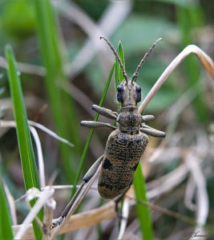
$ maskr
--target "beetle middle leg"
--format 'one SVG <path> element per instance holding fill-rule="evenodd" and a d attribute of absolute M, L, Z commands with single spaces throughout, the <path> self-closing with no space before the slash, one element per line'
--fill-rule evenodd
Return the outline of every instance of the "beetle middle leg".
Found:
<path fill-rule="evenodd" d="M 61 224 L 62 222 L 66 217 L 71 208 L 82 190 L 84 186 L 94 175 L 102 162 L 104 158 L 104 155 L 101 156 L 101 157 L 96 160 L 96 161 L 90 168 L 84 176 L 83 178 L 83 182 L 81 183 L 80 187 L 76 192 L 71 200 L 65 208 L 61 214 L 61 215 L 56 221 L 52 223 L 52 228 L 56 227 L 56 226 Z"/>
<path fill-rule="evenodd" d="M 150 135 L 154 137 L 165 137 L 166 135 L 166 133 L 153 128 L 149 126 L 144 124 L 143 127 L 140 128 L 140 131 L 146 134 Z"/>

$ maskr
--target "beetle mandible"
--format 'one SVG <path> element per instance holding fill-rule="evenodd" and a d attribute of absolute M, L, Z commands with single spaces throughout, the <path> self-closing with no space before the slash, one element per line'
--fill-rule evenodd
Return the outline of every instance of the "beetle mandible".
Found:
<path fill-rule="evenodd" d="M 61 223 L 68 213 L 83 187 L 92 177 L 95 173 L 100 165 L 102 164 L 100 176 L 99 175 L 98 188 L 99 194 L 106 199 L 116 199 L 116 203 L 126 192 L 132 183 L 135 170 L 146 147 L 149 139 L 147 134 L 156 137 L 165 137 L 165 133 L 148 126 L 146 122 L 154 119 L 154 115 L 146 115 L 142 116 L 138 111 L 137 103 L 141 101 L 141 88 L 135 81 L 138 76 L 138 73 L 144 62 L 158 42 L 163 39 L 158 39 L 144 56 L 137 68 L 131 79 L 128 78 L 121 60 L 110 42 L 105 37 L 99 37 L 105 40 L 110 47 L 119 63 L 121 69 L 123 73 L 124 80 L 117 86 L 117 99 L 121 104 L 120 114 L 111 110 L 96 105 L 92 105 L 92 109 L 98 113 L 108 118 L 114 119 L 117 123 L 117 127 L 105 122 L 85 121 L 81 121 L 81 125 L 90 128 L 101 128 L 106 127 L 114 130 L 109 136 L 106 145 L 104 153 L 92 166 L 88 171 L 83 178 L 83 181 L 81 185 L 70 202 L 62 213 L 60 218 L 52 225 L 54 227 Z"/>

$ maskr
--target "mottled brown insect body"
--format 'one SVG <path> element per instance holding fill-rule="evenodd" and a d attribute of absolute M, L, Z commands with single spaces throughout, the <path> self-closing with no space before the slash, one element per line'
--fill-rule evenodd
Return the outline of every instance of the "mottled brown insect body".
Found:
<path fill-rule="evenodd" d="M 98 191 L 103 198 L 109 199 L 118 198 L 114 201 L 117 203 L 129 188 L 132 183 L 135 170 L 146 147 L 149 140 L 147 134 L 156 137 L 165 137 L 165 133 L 152 128 L 144 123 L 154 119 L 154 116 L 150 115 L 142 115 L 138 113 L 137 103 L 141 101 L 141 88 L 135 81 L 135 80 L 142 65 L 160 39 L 155 42 L 150 50 L 145 55 L 139 64 L 131 79 L 128 79 L 123 65 L 117 53 L 108 40 L 102 37 L 108 44 L 112 50 L 118 61 L 122 70 L 124 79 L 117 88 L 117 99 L 121 104 L 120 114 L 111 110 L 95 105 L 91 108 L 103 116 L 113 119 L 117 121 L 117 127 L 105 122 L 85 121 L 81 121 L 81 125 L 86 127 L 93 128 L 107 127 L 114 130 L 109 136 L 107 141 L 105 150 L 103 155 L 99 158 L 97 160 L 88 171 L 83 178 L 83 181 L 79 188 L 70 202 L 62 213 L 60 218 L 52 225 L 54 227 L 61 223 L 78 197 L 84 186 L 94 175 L 101 164 L 102 164 L 101 172 L 99 177 L 98 186 Z"/>
<path fill-rule="evenodd" d="M 122 104 L 121 112 L 117 118 L 117 129 L 110 134 L 107 141 L 106 148 L 104 154 L 104 158 L 100 175 L 98 183 L 98 189 L 99 193 L 103 198 L 110 199 L 114 198 L 120 195 L 125 192 L 132 182 L 134 173 L 137 167 L 141 157 L 147 145 L 148 141 L 148 136 L 139 131 L 142 124 L 142 116 L 138 113 L 137 102 L 139 102 L 141 97 L 138 93 L 140 93 L 140 88 L 135 82 L 127 81 L 129 82 L 123 81 L 118 87 L 118 94 L 117 98 Z"/>
<path fill-rule="evenodd" d="M 132 182 L 134 173 L 137 167 L 141 157 L 147 145 L 148 141 L 148 137 L 144 134 L 140 132 L 136 134 L 130 135 L 127 133 L 121 133 L 118 129 L 111 133 L 107 141 L 106 149 L 104 155 L 104 160 L 101 171 L 98 184 L 98 189 L 99 193 L 103 198 L 110 199 L 114 198 L 120 195 L 125 192 Z"/>

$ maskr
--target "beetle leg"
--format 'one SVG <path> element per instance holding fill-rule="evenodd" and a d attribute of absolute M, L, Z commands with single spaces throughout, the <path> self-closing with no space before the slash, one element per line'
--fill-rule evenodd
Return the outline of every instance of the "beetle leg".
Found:
<path fill-rule="evenodd" d="M 115 202 L 115 210 L 117 214 L 117 216 L 121 219 L 123 219 L 124 218 L 119 211 L 119 203 L 123 198 L 131 186 L 133 182 L 133 179 L 131 182 L 125 191 L 126 192 L 124 192 L 118 197 L 114 200 Z"/>
<path fill-rule="evenodd" d="M 114 119 L 116 120 L 118 116 L 118 113 L 106 108 L 98 106 L 98 105 L 93 104 L 92 106 L 92 110 L 93 110 L 102 115 L 108 118 Z"/>
<path fill-rule="evenodd" d="M 166 133 L 150 127 L 146 125 L 142 125 L 144 126 L 140 128 L 140 131 L 147 134 L 152 136 L 155 137 L 165 137 L 166 135 Z"/>
<path fill-rule="evenodd" d="M 61 215 L 56 221 L 52 223 L 52 228 L 55 228 L 56 226 L 61 224 L 64 219 L 67 215 L 77 198 L 82 190 L 84 186 L 93 176 L 99 167 L 102 162 L 104 158 L 104 155 L 101 156 L 101 157 L 96 160 L 96 161 L 90 168 L 84 176 L 83 179 L 83 181 L 71 200 L 65 208 L 61 214 Z"/>
<path fill-rule="evenodd" d="M 141 115 L 142 121 L 143 122 L 145 122 L 153 120 L 156 118 L 152 115 L 143 115 L 142 117 Z"/>
<path fill-rule="evenodd" d="M 84 126 L 90 128 L 101 128 L 105 127 L 110 128 L 114 130 L 116 129 L 116 127 L 108 123 L 101 122 L 91 121 L 81 121 L 81 126 Z"/>

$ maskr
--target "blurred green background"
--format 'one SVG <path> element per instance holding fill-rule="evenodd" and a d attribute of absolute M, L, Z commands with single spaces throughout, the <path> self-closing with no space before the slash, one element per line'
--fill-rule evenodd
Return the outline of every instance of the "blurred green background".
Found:
<path fill-rule="evenodd" d="M 44 155 L 46 176 L 47 182 L 55 171 L 59 171 L 54 184 L 72 184 L 76 176 L 76 172 L 87 137 L 88 130 L 79 126 L 79 121 L 84 120 L 92 120 L 94 115 L 90 108 L 92 103 L 98 104 L 103 92 L 114 58 L 113 54 L 105 42 L 100 40 L 98 36 L 104 36 L 110 40 L 116 49 L 120 39 L 124 49 L 127 75 L 131 77 L 142 57 L 159 37 L 163 37 L 163 42 L 159 43 L 141 69 L 137 84 L 141 86 L 144 97 L 171 61 L 189 44 L 196 44 L 214 60 L 214 2 L 209 0 L 197 1 L 193 0 L 179 1 L 175 0 L 157 1 L 98 1 L 82 0 L 78 1 L 52 0 L 50 6 L 32 0 L 0 0 L 0 117 L 5 120 L 13 120 L 12 107 L 10 99 L 9 86 L 5 66 L 4 48 L 8 43 L 12 46 L 17 60 L 29 119 L 38 122 L 55 131 L 61 136 L 76 144 L 73 149 L 55 140 L 43 132 L 39 132 Z M 182 136 L 178 143 L 178 147 L 189 147 L 195 144 L 195 132 L 202 131 L 211 142 L 213 136 L 209 129 L 213 122 L 214 111 L 213 91 L 214 85 L 211 79 L 195 56 L 189 56 L 176 70 L 159 91 L 145 110 L 145 114 L 154 114 L 158 120 L 151 123 L 153 127 L 168 131 L 171 137 L 174 131 Z M 17 198 L 24 194 L 23 179 L 19 158 L 15 129 L 0 129 L 0 162 L 3 176 L 13 196 Z M 95 131 L 86 159 L 82 173 L 103 153 L 109 130 Z M 160 239 L 164 239 L 184 229 L 184 224 L 178 223 L 166 215 L 155 221 L 155 235 Z M 213 192 L 214 186 L 214 176 L 206 169 L 213 169 L 214 165 L 212 157 L 206 155 L 203 160 L 203 167 L 207 183 L 207 188 L 210 200 L 210 208 L 208 222 L 213 224 L 214 218 Z M 172 209 L 194 218 L 194 214 L 183 206 L 182 196 L 185 189 L 185 182 L 178 189 L 170 193 L 173 199 Z M 158 170 L 152 170 L 147 179 L 155 179 L 177 167 L 182 159 L 176 158 L 176 162 L 168 161 L 160 164 Z M 116 97 L 113 80 L 104 103 L 105 107 L 117 111 Z M 182 98 L 184 93 L 187 93 L 187 101 L 177 117 L 176 108 L 172 108 Z M 58 196 L 59 207 L 58 212 L 62 209 L 69 195 L 66 191 L 65 196 Z M 26 211 L 24 204 L 18 204 L 19 219 L 22 219 Z M 151 146 L 155 148 L 158 143 L 151 137 Z M 101 116 L 100 121 L 107 121 Z M 166 199 L 170 196 L 162 196 Z"/>

